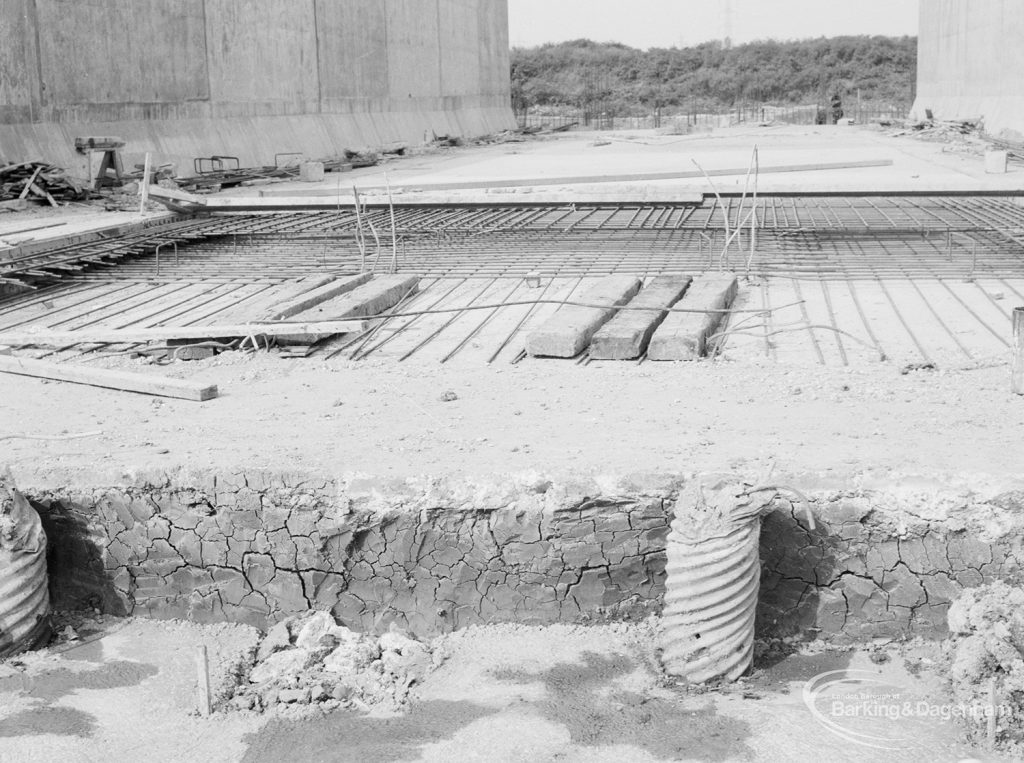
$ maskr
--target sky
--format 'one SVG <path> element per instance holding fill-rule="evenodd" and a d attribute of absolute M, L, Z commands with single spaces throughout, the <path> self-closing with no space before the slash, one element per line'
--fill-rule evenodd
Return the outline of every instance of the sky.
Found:
<path fill-rule="evenodd" d="M 580 38 L 620 42 L 636 48 L 687 46 L 729 35 L 734 44 L 767 38 L 782 40 L 851 34 L 917 35 L 919 0 L 509 0 L 510 41 L 513 46 L 531 46 Z"/>

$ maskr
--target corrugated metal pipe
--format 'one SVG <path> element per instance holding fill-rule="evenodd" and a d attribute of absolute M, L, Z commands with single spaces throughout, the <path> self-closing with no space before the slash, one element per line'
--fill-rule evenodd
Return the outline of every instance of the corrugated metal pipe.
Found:
<path fill-rule="evenodd" d="M 39 515 L 24 497 L 16 490 L 11 482 L 0 475 L 0 659 L 40 645 L 50 638 L 49 600 L 46 560 L 46 538 Z"/>
<path fill-rule="evenodd" d="M 779 486 L 738 484 L 734 479 L 705 477 L 688 482 L 675 505 L 675 514 L 667 544 L 667 578 L 661 637 L 662 661 L 667 673 L 693 683 L 702 683 L 718 679 L 734 681 L 750 669 L 753 655 L 754 627 L 760 580 L 759 542 L 761 518 L 772 510 L 772 505 L 782 492 L 794 493 L 803 503 L 812 530 L 814 523 L 807 499 L 796 490 Z"/>

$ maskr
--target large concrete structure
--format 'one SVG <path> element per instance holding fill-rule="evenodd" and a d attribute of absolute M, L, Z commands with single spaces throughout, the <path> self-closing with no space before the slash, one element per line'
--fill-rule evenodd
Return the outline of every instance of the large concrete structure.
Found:
<path fill-rule="evenodd" d="M 74 167 L 74 137 L 84 135 L 116 135 L 127 139 L 129 160 L 150 149 L 160 161 L 192 162 L 193 156 L 237 155 L 244 166 L 273 163 L 276 153 L 301 152 L 310 157 L 337 155 L 342 149 L 378 145 L 394 141 L 419 141 L 434 134 L 480 135 L 511 125 L 507 0 L 91 0 L 5 0 L 0 6 L 0 158 L 12 160 L 44 159 Z"/>
<path fill-rule="evenodd" d="M 1020 74 L 1024 67 L 1024 3 L 1013 0 L 921 0 L 919 41 L 917 98 L 913 112 L 921 118 L 929 108 L 940 119 L 983 117 L 987 133 L 1014 138 L 1024 138 L 1024 81 Z"/>

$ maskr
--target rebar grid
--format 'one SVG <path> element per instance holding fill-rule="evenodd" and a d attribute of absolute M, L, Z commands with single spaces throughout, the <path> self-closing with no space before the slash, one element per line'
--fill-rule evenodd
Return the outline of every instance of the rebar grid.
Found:
<path fill-rule="evenodd" d="M 919 336 L 922 315 L 940 328 L 965 359 L 977 353 L 935 301 L 946 305 L 997 344 L 1007 344 L 996 315 L 1006 309 L 992 294 L 994 288 L 1024 300 L 1010 280 L 1024 278 L 1024 210 L 1008 199 L 929 197 L 759 197 L 757 203 L 758 231 L 752 257 L 748 229 L 725 251 L 724 209 L 731 229 L 751 210 L 728 197 L 699 204 L 643 204 L 396 207 L 393 239 L 389 208 L 369 207 L 357 218 L 355 210 L 220 215 L 180 220 L 125 236 L 56 248 L 0 263 L 0 274 L 50 278 L 35 291 L 0 302 L 0 329 L 14 329 L 44 320 L 51 328 L 119 327 L 222 323 L 273 298 L 284 281 L 309 274 L 358 272 L 362 260 L 381 269 L 391 268 L 393 240 L 397 242 L 397 270 L 421 276 L 421 292 L 402 301 L 401 310 L 444 309 L 444 315 L 395 317 L 364 334 L 321 343 L 310 354 L 358 360 L 384 353 L 402 360 L 424 353 L 446 363 L 486 335 L 488 361 L 523 358 L 516 339 L 549 310 L 543 307 L 472 310 L 473 305 L 573 298 L 588 277 L 630 272 L 646 278 L 663 273 L 693 274 L 725 267 L 751 275 L 756 307 L 772 306 L 764 277 L 800 298 L 813 296 L 815 318 L 803 303 L 786 317 L 767 315 L 753 328 L 763 334 L 763 354 L 775 358 L 774 332 L 795 318 L 806 333 L 808 349 L 819 364 L 832 357 L 849 364 L 850 352 L 839 326 L 853 327 L 865 344 L 885 357 L 892 342 L 909 340 L 924 362 L 930 362 L 933 345 Z M 866 311 L 857 290 L 871 289 L 896 320 L 885 332 L 877 325 L 878 303 Z M 108 347 L 80 345 L 44 353 L 79 356 Z M 179 244 L 179 258 L 164 257 L 157 272 L 155 248 Z M 380 240 L 379 256 L 373 239 L 364 235 L 361 253 L 357 226 L 374 225 Z M 547 280 L 542 289 L 528 289 L 522 276 L 537 270 Z M 830 333 L 814 329 L 815 321 L 836 330 Z M 908 288 L 918 308 L 907 306 Z M 978 278 L 994 286 L 981 288 Z"/>
<path fill-rule="evenodd" d="M 397 243 L 396 269 L 428 276 L 520 276 L 532 270 L 561 275 L 595 275 L 614 272 L 687 273 L 722 267 L 748 271 L 753 275 L 792 274 L 804 277 L 873 278 L 880 274 L 963 274 L 965 254 L 978 272 L 1016 274 L 1024 261 L 1024 210 L 1006 198 L 885 197 L 780 198 L 763 196 L 757 200 L 758 240 L 750 257 L 750 229 L 743 229 L 726 252 L 722 209 L 714 198 L 696 206 L 664 204 L 395 207 L 393 228 L 388 207 L 368 207 L 359 218 L 353 207 L 332 211 L 221 215 L 183 220 L 118 238 L 57 247 L 0 261 L 0 277 L 72 276 L 88 280 L 134 279 L 254 281 L 283 279 L 323 270 L 357 272 L 362 261 L 357 232 L 371 226 L 379 233 L 379 245 L 369 240 L 368 263 L 389 263 L 393 241 Z M 180 263 L 157 262 L 156 249 L 179 242 Z M 740 211 L 735 199 L 723 201 L 735 231 Z M 97 267 L 118 261 L 117 269 Z"/>

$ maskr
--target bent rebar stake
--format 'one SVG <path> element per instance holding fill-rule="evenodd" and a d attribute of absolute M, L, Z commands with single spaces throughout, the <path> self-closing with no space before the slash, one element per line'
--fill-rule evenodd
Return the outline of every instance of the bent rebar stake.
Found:
<path fill-rule="evenodd" d="M 754 627 L 761 572 L 759 554 L 760 521 L 781 491 L 794 492 L 802 501 L 812 530 L 814 525 L 807 500 L 795 490 L 773 485 L 747 486 L 726 478 L 718 479 L 704 477 L 689 482 L 677 501 L 667 545 L 667 578 L 661 637 L 663 665 L 667 673 L 693 683 L 702 683 L 716 679 L 735 681 L 749 669 L 753 659 Z"/>

